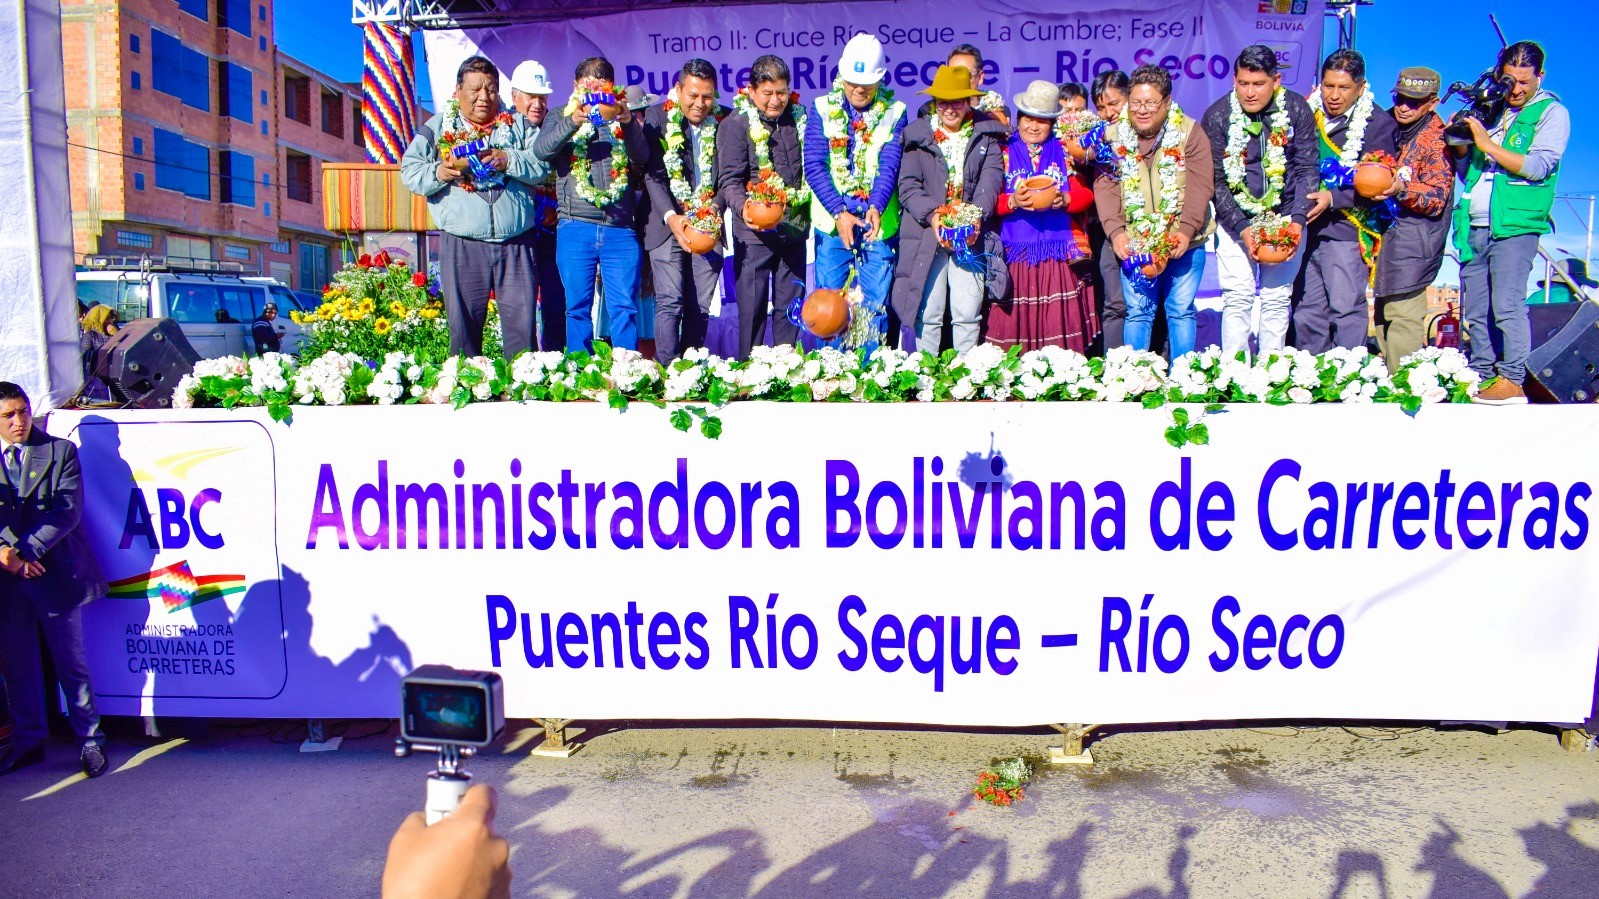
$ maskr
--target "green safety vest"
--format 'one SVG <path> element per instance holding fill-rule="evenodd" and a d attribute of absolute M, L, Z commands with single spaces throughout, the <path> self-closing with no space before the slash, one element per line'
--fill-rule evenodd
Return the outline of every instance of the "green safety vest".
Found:
<path fill-rule="evenodd" d="M 1536 182 L 1516 177 L 1502 169 L 1496 174 L 1490 201 L 1490 226 L 1493 239 L 1530 234 L 1542 235 L 1551 232 L 1550 215 L 1555 199 L 1559 170 L 1558 162 L 1545 179 Z M 1454 215 L 1454 241 L 1463 265 L 1475 256 L 1469 247 L 1470 213 L 1470 195 L 1484 173 L 1486 156 L 1474 146 L 1469 153 L 1464 192 L 1457 205 Z M 1554 100 L 1546 98 L 1523 109 L 1508 127 L 1503 146 L 1512 151 L 1525 154 L 1532 144 L 1538 123 Z"/>
<path fill-rule="evenodd" d="M 893 136 L 895 125 L 907 110 L 903 103 L 896 101 L 891 104 L 873 132 L 867 151 L 870 155 L 866 161 L 866 171 L 870 172 L 874 181 L 878 170 L 878 159 L 882 149 Z M 882 240 L 896 236 L 898 230 L 900 207 L 897 191 L 892 195 L 887 208 L 881 211 L 880 229 Z M 836 234 L 837 229 L 834 217 L 829 213 L 815 193 L 813 188 L 811 203 L 811 222 L 815 228 L 829 234 Z M 816 99 L 816 113 L 822 121 L 825 141 L 827 116 L 832 109 L 829 96 L 824 95 Z"/>

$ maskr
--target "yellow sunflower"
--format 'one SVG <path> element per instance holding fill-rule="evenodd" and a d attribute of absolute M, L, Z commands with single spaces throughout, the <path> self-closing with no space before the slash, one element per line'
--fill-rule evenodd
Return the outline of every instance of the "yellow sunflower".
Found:
<path fill-rule="evenodd" d="M 404 304 L 399 301 L 391 301 L 388 308 L 392 316 L 396 318 L 404 318 L 406 310 Z"/>
<path fill-rule="evenodd" d="M 437 318 L 439 314 L 438 310 L 430 306 L 422 308 L 418 313 L 420 317 L 425 320 L 432 320 Z"/>
<path fill-rule="evenodd" d="M 391 323 L 386 317 L 380 317 L 375 320 L 373 328 L 376 334 L 381 335 L 385 335 L 389 333 L 391 329 Z"/>

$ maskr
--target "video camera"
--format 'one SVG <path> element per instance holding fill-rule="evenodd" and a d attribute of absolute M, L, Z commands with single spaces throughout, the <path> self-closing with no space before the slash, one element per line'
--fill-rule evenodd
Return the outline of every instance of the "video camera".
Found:
<path fill-rule="evenodd" d="M 1464 82 L 1454 82 L 1444 96 L 1444 101 L 1458 95 L 1468 104 L 1453 115 L 1445 129 L 1445 142 L 1452 146 L 1468 146 L 1475 143 L 1467 119 L 1476 119 L 1486 128 L 1492 128 L 1504 114 L 1507 99 L 1512 83 L 1509 78 L 1499 75 L 1496 68 L 1483 72 L 1476 81 L 1469 85 Z"/>
<path fill-rule="evenodd" d="M 406 758 L 415 750 L 438 752 L 437 770 L 428 776 L 425 809 L 428 825 L 455 810 L 471 783 L 471 775 L 463 768 L 463 760 L 490 746 L 505 728 L 503 682 L 497 673 L 461 670 L 441 665 L 422 665 L 407 675 L 401 681 L 401 735 L 396 741 L 396 756 Z"/>

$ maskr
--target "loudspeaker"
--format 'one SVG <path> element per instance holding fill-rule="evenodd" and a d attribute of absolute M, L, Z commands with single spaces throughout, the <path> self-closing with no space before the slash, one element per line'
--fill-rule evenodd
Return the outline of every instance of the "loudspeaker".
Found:
<path fill-rule="evenodd" d="M 98 375 L 119 402 L 138 408 L 169 408 L 179 380 L 191 371 L 200 358 L 183 333 L 178 323 L 170 318 L 146 318 L 127 322 L 99 351 L 96 367 Z"/>
<path fill-rule="evenodd" d="M 1550 334 L 1551 322 L 1540 320 L 1548 317 L 1548 312 L 1534 320 L 1533 341 L 1535 347 L 1528 360 L 1527 393 L 1536 401 L 1560 403 L 1593 403 L 1599 396 L 1599 303 L 1583 301 L 1556 306 L 1528 307 L 1532 309 L 1560 309 L 1566 321 Z"/>

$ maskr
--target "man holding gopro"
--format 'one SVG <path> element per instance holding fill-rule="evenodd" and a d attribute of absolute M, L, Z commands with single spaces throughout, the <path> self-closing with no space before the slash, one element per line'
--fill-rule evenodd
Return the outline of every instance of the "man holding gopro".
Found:
<path fill-rule="evenodd" d="M 466 792 L 456 810 L 430 826 L 421 812 L 414 812 L 403 821 L 391 842 L 382 878 L 382 899 L 478 899 L 484 897 L 503 899 L 510 896 L 509 843 L 493 831 L 498 796 L 491 786 L 474 785 Z"/>

